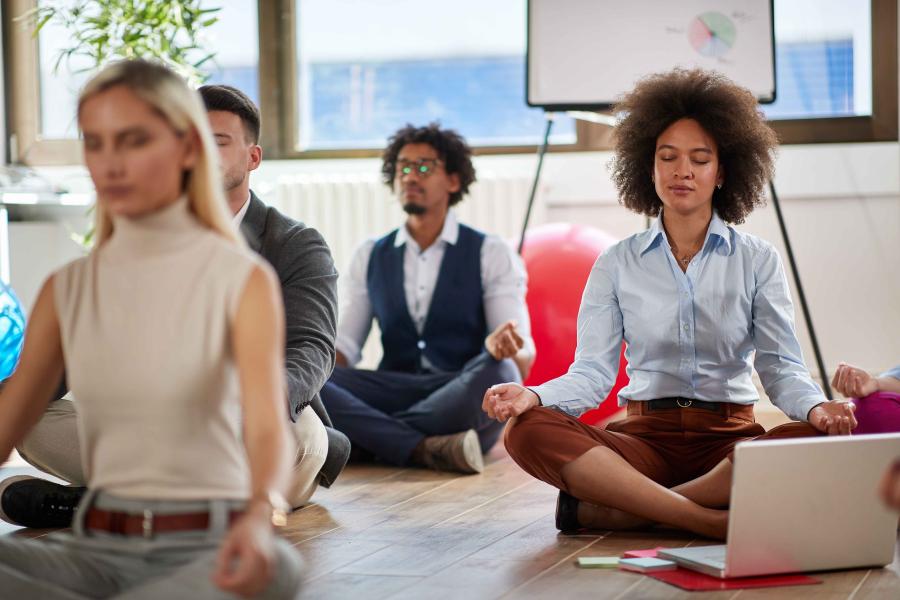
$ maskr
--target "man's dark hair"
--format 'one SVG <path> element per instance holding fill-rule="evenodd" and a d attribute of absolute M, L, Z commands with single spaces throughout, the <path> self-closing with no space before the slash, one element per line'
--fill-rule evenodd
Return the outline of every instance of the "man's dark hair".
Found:
<path fill-rule="evenodd" d="M 764 204 L 763 190 L 773 173 L 777 137 L 765 120 L 752 93 L 724 76 L 711 71 L 675 69 L 669 72 L 653 75 L 641 80 L 613 109 L 626 115 L 616 128 L 615 156 L 612 163 L 612 178 L 619 192 L 619 201 L 634 212 L 657 217 L 662 206 L 652 181 L 657 139 L 670 125 L 683 118 L 694 119 L 714 139 L 718 148 L 718 159 L 724 174 L 723 188 L 714 190 L 712 201 L 714 209 L 725 222 L 740 224 L 755 206 Z"/>
<path fill-rule="evenodd" d="M 242 121 L 248 140 L 255 144 L 259 142 L 261 118 L 259 110 L 250 98 L 244 93 L 238 89 L 227 85 L 204 85 L 198 89 L 207 111 L 224 111 L 237 115 Z"/>
<path fill-rule="evenodd" d="M 436 151 L 446 172 L 458 175 L 460 186 L 459 190 L 450 194 L 449 201 L 450 206 L 457 204 L 468 191 L 469 186 L 476 180 L 474 167 L 471 160 L 471 149 L 462 136 L 453 130 L 440 128 L 440 124 L 434 121 L 426 126 L 418 127 L 408 124 L 389 138 L 388 145 L 383 154 L 382 174 L 384 183 L 393 188 L 398 154 L 403 147 L 409 144 L 428 144 Z"/>

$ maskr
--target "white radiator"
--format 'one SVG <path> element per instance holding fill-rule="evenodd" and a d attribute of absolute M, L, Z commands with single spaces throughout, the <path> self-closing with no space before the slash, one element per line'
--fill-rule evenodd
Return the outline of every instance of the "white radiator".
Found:
<path fill-rule="evenodd" d="M 287 215 L 318 229 L 329 244 L 336 264 L 341 273 L 346 269 L 356 247 L 367 238 L 380 236 L 399 226 L 405 218 L 397 199 L 388 187 L 376 179 L 332 174 L 324 175 L 303 175 L 281 176 L 276 182 L 273 190 L 265 194 L 266 201 Z M 492 177 L 488 175 L 481 178 L 471 186 L 469 194 L 454 208 L 461 222 L 486 232 L 497 234 L 515 246 L 519 237 L 532 181 L 527 177 Z M 539 191 L 530 221 L 531 226 L 545 222 L 544 204 Z"/>

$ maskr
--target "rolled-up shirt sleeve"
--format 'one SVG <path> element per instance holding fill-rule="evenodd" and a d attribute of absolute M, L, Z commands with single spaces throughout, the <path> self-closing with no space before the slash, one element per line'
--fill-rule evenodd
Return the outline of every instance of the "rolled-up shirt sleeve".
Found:
<path fill-rule="evenodd" d="M 613 259 L 605 254 L 595 262 L 584 290 L 577 320 L 577 343 L 574 361 L 566 374 L 531 389 L 538 394 L 544 406 L 556 406 L 567 413 L 576 416 L 599 405 L 606 397 L 613 385 L 618 373 L 620 352 L 623 339 L 623 320 L 616 292 Z"/>
<path fill-rule="evenodd" d="M 754 366 L 765 390 L 773 404 L 795 420 L 806 421 L 808 413 L 812 408 L 826 400 L 819 386 L 813 381 L 803 360 L 802 353 L 795 329 L 793 307 L 785 274 L 782 263 L 775 249 L 768 245 L 760 249 L 756 257 L 754 268 L 757 282 L 752 303 L 752 315 L 753 337 L 756 352 Z"/>
<path fill-rule="evenodd" d="M 882 374 L 881 373 L 881 377 L 891 377 L 895 379 L 900 380 L 900 365 L 892 368 Z"/>
<path fill-rule="evenodd" d="M 526 303 L 527 275 L 522 259 L 498 236 L 487 236 L 482 247 L 482 279 L 484 308 L 487 327 L 490 333 L 508 320 L 514 320 L 517 324 L 517 331 L 524 341 L 526 347 L 533 351 L 534 345 L 531 335 L 530 319 Z"/>
<path fill-rule="evenodd" d="M 373 318 L 373 309 L 368 295 L 367 282 L 367 274 L 369 259 L 376 240 L 366 240 L 355 252 L 346 273 L 340 277 L 339 283 L 341 296 L 340 300 L 339 321 L 335 344 L 336 348 L 347 360 L 350 366 L 356 365 L 361 359 L 362 348 L 369 334 Z"/>

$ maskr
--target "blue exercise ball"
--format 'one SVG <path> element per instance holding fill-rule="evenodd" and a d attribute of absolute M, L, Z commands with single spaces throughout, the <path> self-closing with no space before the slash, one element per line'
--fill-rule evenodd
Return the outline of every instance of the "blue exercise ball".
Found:
<path fill-rule="evenodd" d="M 20 302 L 11 288 L 0 280 L 0 380 L 4 380 L 11 375 L 17 365 L 24 341 L 25 317 Z"/>

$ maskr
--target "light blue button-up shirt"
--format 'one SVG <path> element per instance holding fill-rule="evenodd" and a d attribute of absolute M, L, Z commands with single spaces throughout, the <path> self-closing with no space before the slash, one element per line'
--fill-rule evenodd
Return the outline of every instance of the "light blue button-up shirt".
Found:
<path fill-rule="evenodd" d="M 578 317 L 576 358 L 566 374 L 534 388 L 544 406 L 554 405 L 574 416 L 597 406 L 608 394 L 618 373 L 620 346 L 625 340 L 629 384 L 618 393 L 618 403 L 675 397 L 752 405 L 759 397 L 750 375 L 754 366 L 771 401 L 794 420 L 805 421 L 809 410 L 826 399 L 805 366 L 795 330 L 793 308 L 782 264 L 772 244 L 728 226 L 714 213 L 701 249 L 683 273 L 678 267 L 659 219 L 646 231 L 634 235 L 610 247 L 594 264 L 584 291 Z"/>
<path fill-rule="evenodd" d="M 880 376 L 882 377 L 891 377 L 900 380 L 900 365 L 892 368 L 887 371 Z"/>

